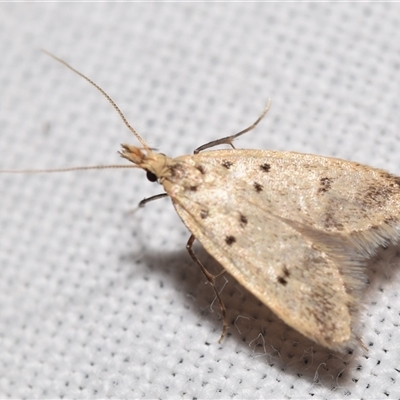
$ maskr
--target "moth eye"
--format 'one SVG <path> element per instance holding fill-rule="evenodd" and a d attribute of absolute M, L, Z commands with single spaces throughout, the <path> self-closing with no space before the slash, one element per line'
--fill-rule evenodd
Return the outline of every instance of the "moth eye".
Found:
<path fill-rule="evenodd" d="M 157 176 L 153 173 L 147 170 L 146 172 L 146 176 L 149 181 L 152 182 L 156 182 L 158 180 Z"/>

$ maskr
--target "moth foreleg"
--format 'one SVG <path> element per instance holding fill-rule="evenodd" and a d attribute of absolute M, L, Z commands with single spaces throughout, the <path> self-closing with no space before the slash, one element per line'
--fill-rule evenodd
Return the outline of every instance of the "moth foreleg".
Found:
<path fill-rule="evenodd" d="M 204 266 L 198 258 L 194 252 L 192 247 L 195 239 L 195 235 L 191 235 L 187 243 L 186 248 L 194 262 L 199 266 L 202 272 L 212 287 L 215 293 L 218 300 L 221 311 L 223 322 L 223 326 L 221 335 L 219 339 L 219 344 L 226 335 L 228 327 L 228 323 L 226 313 L 226 309 L 224 304 L 219 294 L 215 285 L 215 276 L 210 273 Z"/>
<path fill-rule="evenodd" d="M 155 195 L 148 198 L 146 198 L 140 201 L 138 205 L 139 208 L 143 208 L 146 204 L 152 201 L 157 200 L 161 198 L 168 197 L 168 195 L 167 193 L 163 193 L 161 194 Z"/>

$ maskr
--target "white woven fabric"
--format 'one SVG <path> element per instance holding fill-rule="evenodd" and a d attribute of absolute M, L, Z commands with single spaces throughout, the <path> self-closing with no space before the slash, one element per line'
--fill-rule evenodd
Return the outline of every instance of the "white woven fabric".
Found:
<path fill-rule="evenodd" d="M 163 191 L 137 170 L 102 171 L 39 175 L 0 175 L 0 398 L 235 398 L 394 399 L 400 397 L 400 308 L 397 246 L 381 252 L 370 264 L 371 287 L 366 291 L 360 334 L 370 351 L 340 356 L 318 346 L 293 331 L 226 273 L 219 281 L 231 324 L 229 337 L 218 345 L 221 325 L 217 303 L 210 312 L 214 294 L 184 248 L 189 235 L 167 199 L 158 200 L 131 216 L 130 212 L 143 198 Z M 121 163 L 116 153 L 121 142 L 138 144 L 103 97 L 84 81 L 39 51 L 41 47 L 68 61 L 111 94 L 149 145 L 171 156 L 188 154 L 205 142 L 237 132 L 256 120 L 270 96 L 273 107 L 258 129 L 236 141 L 236 147 L 301 151 L 356 160 L 400 174 L 400 4 L 381 3 L 54 3 L 1 3 L 0 8 L 0 168 L 38 168 Z M 200 257 L 211 270 L 219 270 L 215 262 L 199 247 Z"/>

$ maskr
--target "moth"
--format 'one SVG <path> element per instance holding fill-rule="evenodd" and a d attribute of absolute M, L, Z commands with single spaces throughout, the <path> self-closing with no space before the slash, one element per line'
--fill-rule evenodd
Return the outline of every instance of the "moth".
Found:
<path fill-rule="evenodd" d="M 254 128 L 266 114 L 270 104 L 251 126 L 236 134 L 206 144 L 195 150 L 194 154 L 172 158 L 152 150 L 128 122 L 114 101 L 94 82 L 62 60 L 48 53 L 52 57 L 85 79 L 105 96 L 140 143 L 140 147 L 124 143 L 119 154 L 132 163 L 131 167 L 143 169 L 149 181 L 162 184 L 165 193 L 143 200 L 140 205 L 165 196 L 170 197 L 175 210 L 191 233 L 186 247 L 191 257 L 200 268 L 214 289 L 223 315 L 223 328 L 221 339 L 225 336 L 228 325 L 223 301 L 215 288 L 215 278 L 199 260 L 192 248 L 195 239 L 238 281 L 287 324 L 315 342 L 332 350 L 342 351 L 357 345 L 356 322 L 362 289 L 366 283 L 364 271 L 366 261 L 377 252 L 378 247 L 400 241 L 400 178 L 385 171 L 349 161 L 316 155 L 266 150 L 240 150 L 233 147 L 233 140 Z M 97 168 L 113 168 L 117 166 L 99 166 L 50 170 L 57 171 Z M 219 144 L 229 144 L 231 149 L 207 150 Z M 38 172 L 34 171 L 6 171 L 1 172 Z"/>

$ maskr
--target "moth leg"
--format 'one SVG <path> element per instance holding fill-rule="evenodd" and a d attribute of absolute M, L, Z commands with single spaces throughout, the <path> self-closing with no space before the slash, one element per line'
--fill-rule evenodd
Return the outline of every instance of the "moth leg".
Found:
<path fill-rule="evenodd" d="M 223 270 L 216 275 L 214 275 L 214 278 L 218 278 L 223 275 L 226 271 L 223 269 L 221 269 Z"/>
<path fill-rule="evenodd" d="M 361 338 L 357 336 L 356 338 L 364 350 L 366 352 L 370 351 L 369 350 L 367 346 L 365 344 L 361 339 Z"/>
<path fill-rule="evenodd" d="M 202 272 L 208 281 L 211 285 L 215 293 L 218 300 L 222 315 L 223 321 L 223 327 L 221 335 L 218 342 L 220 343 L 226 335 L 228 327 L 228 323 L 226 313 L 226 309 L 224 304 L 216 288 L 215 283 L 215 276 L 210 273 L 204 266 L 193 251 L 192 246 L 195 239 L 195 235 L 191 235 L 187 243 L 186 248 L 194 262 L 199 266 Z"/>
<path fill-rule="evenodd" d="M 199 152 L 212 147 L 222 144 L 226 144 L 230 145 L 234 150 L 235 148 L 232 143 L 234 139 L 254 129 L 258 124 L 264 117 L 268 111 L 270 107 L 271 101 L 271 99 L 268 99 L 267 105 L 262 113 L 256 121 L 251 125 L 245 129 L 233 135 L 229 136 L 216 140 L 212 141 L 201 146 L 194 150 L 194 154 L 198 154 Z"/>
<path fill-rule="evenodd" d="M 168 197 L 168 195 L 167 193 L 163 193 L 161 194 L 155 195 L 148 198 L 146 198 L 140 201 L 138 205 L 139 208 L 143 208 L 146 204 L 152 201 L 160 199 L 166 197 Z"/>

